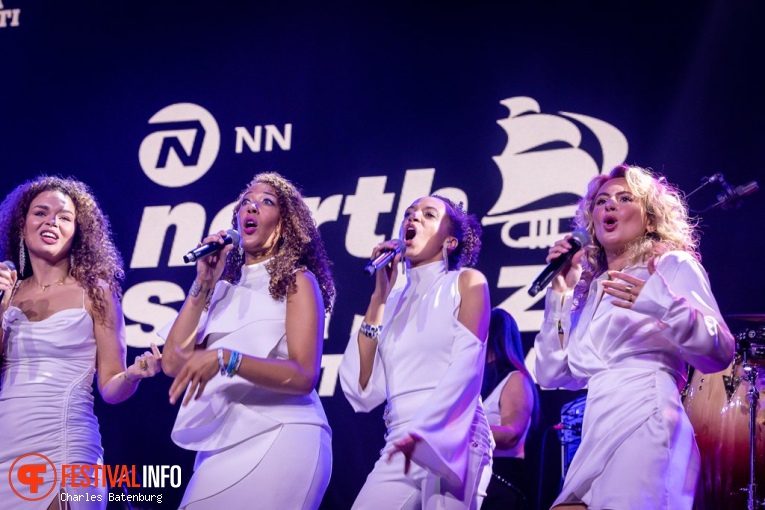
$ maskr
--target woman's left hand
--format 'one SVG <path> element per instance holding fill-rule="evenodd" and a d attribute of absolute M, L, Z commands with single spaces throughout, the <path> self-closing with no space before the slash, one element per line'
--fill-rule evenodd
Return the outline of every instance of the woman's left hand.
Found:
<path fill-rule="evenodd" d="M 641 279 L 627 273 L 616 271 L 608 271 L 608 275 L 610 279 L 602 282 L 605 293 L 616 298 L 613 302 L 613 305 L 630 310 L 645 285 L 647 280 Z M 655 264 L 655 257 L 648 260 L 648 267 L 649 275 L 653 275 L 656 271 Z"/>
<path fill-rule="evenodd" d="M 416 443 L 421 439 L 411 434 L 397 441 L 393 442 L 393 449 L 389 451 L 387 458 L 390 462 L 391 457 L 398 452 L 403 453 L 405 457 L 404 474 L 408 474 L 411 464 L 411 459 Z"/>
<path fill-rule="evenodd" d="M 126 369 L 126 375 L 129 381 L 135 382 L 141 379 L 152 377 L 161 371 L 161 359 L 162 355 L 156 345 L 151 343 L 151 352 L 147 351 L 139 356 L 136 356 L 134 363 Z"/>
<path fill-rule="evenodd" d="M 180 398 L 188 386 L 189 388 L 182 405 L 186 406 L 193 396 L 196 394 L 195 399 L 200 398 L 205 387 L 208 381 L 214 377 L 219 371 L 218 359 L 216 350 L 195 350 L 188 359 L 171 386 L 169 391 L 170 397 L 170 403 L 173 404 Z"/>

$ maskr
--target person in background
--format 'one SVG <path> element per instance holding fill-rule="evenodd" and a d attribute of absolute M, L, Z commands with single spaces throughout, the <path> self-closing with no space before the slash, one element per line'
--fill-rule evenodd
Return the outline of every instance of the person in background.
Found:
<path fill-rule="evenodd" d="M 532 508 L 525 458 L 525 444 L 528 432 L 538 418 L 538 396 L 534 382 L 524 363 L 524 356 L 519 328 L 514 318 L 502 308 L 492 308 L 487 347 L 486 362 L 481 393 L 485 410 L 496 446 L 493 451 L 492 472 L 486 496 L 481 506 L 482 510 L 509 509 L 523 510 Z"/>
<path fill-rule="evenodd" d="M 391 240 L 376 245 L 371 259 L 404 243 L 408 278 L 404 286 L 395 287 L 401 253 L 397 254 L 391 264 L 377 271 L 374 289 L 359 333 L 351 338 L 340 366 L 339 374 L 344 393 L 357 412 L 368 412 L 386 400 L 385 419 L 388 428 L 385 447 L 355 501 L 353 509 L 411 509 L 422 508 L 477 509 L 485 493 L 480 483 L 484 471 L 489 469 L 492 444 L 490 430 L 480 402 L 480 389 L 489 319 L 488 285 L 482 273 L 467 267 L 475 264 L 480 247 L 480 225 L 458 205 L 443 197 L 429 196 L 418 199 L 406 210 L 401 228 L 401 240 Z"/>
<path fill-rule="evenodd" d="M 239 233 L 240 241 L 196 262 L 196 277 L 180 312 L 166 336 L 163 371 L 175 379 L 170 389 L 170 403 L 183 399 L 172 434 L 175 444 L 198 452 L 194 471 L 180 507 L 186 509 L 317 509 L 329 482 L 332 461 L 331 431 L 315 388 L 320 372 L 325 314 L 331 311 L 335 291 L 328 260 L 319 231 L 300 192 L 287 179 L 273 172 L 256 175 L 239 197 L 234 208 L 232 223 Z M 225 231 L 205 237 L 204 243 L 222 243 Z"/>
<path fill-rule="evenodd" d="M 578 252 L 555 278 L 546 296 L 544 321 L 535 342 L 537 383 L 546 388 L 588 389 L 581 442 L 569 468 L 562 491 L 552 506 L 557 509 L 691 509 L 699 466 L 699 455 L 691 425 L 682 406 L 679 391 L 686 382 L 686 363 L 709 373 L 725 369 L 733 358 L 734 340 L 721 316 L 697 250 L 697 233 L 678 190 L 642 167 L 623 165 L 592 179 L 575 215 L 575 227 L 586 231 L 592 240 Z M 548 262 L 572 250 L 568 235 L 549 249 Z"/>
<path fill-rule="evenodd" d="M 103 452 L 97 419 L 93 411 L 92 383 L 95 375 L 100 394 L 107 403 L 120 403 L 134 394 L 141 379 L 153 376 L 161 369 L 161 357 L 157 348 L 136 357 L 134 363 L 127 367 L 125 325 L 120 303 L 121 289 L 119 282 L 124 276 L 121 257 L 112 240 L 109 222 L 88 186 L 74 179 L 42 176 L 19 186 L 8 195 L 0 206 L 0 260 L 9 261 L 0 264 L 0 289 L 3 293 L 0 309 L 2 313 L 0 387 L 0 458 L 0 498 L 3 508 L 28 507 L 7 482 L 18 476 L 18 469 L 10 472 L 12 464 L 21 456 L 33 452 L 47 457 L 59 472 L 64 464 L 103 464 Z M 62 487 L 40 502 L 41 508 L 106 509 L 107 487 Z M 45 470 L 42 486 L 52 483 L 53 470 Z"/>

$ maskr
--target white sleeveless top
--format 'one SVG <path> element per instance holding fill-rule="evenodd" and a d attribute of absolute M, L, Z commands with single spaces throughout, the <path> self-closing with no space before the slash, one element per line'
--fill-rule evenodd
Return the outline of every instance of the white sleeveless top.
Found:
<path fill-rule="evenodd" d="M 516 370 L 509 373 L 494 389 L 490 395 L 483 401 L 484 408 L 488 421 L 491 426 L 501 426 L 500 398 L 502 391 L 513 374 L 518 374 L 518 378 L 524 375 Z M 529 416 L 523 435 L 513 448 L 503 450 L 499 448 L 494 448 L 493 457 L 505 457 L 524 458 L 525 454 L 524 449 L 526 439 L 531 423 L 531 419 Z"/>
<path fill-rule="evenodd" d="M 285 423 L 313 424 L 324 428 L 331 433 L 322 405 L 315 390 L 306 395 L 294 395 L 276 392 L 258 386 L 239 376 L 231 377 L 216 375 L 208 382 L 200 399 L 192 399 L 187 406 L 181 406 L 171 435 L 174 442 L 183 448 L 200 451 L 211 451 L 230 446 L 279 427 Z M 243 267 L 240 282 L 235 285 L 221 280 L 216 284 L 208 309 L 200 318 L 197 340 L 198 345 L 208 338 L 206 350 L 233 349 L 247 355 L 263 358 L 288 359 L 286 335 L 286 300 L 274 300 L 269 293 L 270 278 L 264 262 Z M 169 326 L 158 333 L 166 336 Z"/>

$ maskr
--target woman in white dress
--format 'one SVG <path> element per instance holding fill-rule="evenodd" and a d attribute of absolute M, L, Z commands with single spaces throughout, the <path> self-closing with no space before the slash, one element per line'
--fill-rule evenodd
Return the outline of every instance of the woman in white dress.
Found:
<path fill-rule="evenodd" d="M 485 410 L 496 446 L 493 451 L 492 474 L 481 510 L 502 510 L 506 509 L 525 510 L 533 508 L 528 470 L 525 460 L 525 443 L 529 431 L 538 418 L 539 410 L 538 396 L 534 382 L 524 364 L 524 355 L 519 328 L 514 318 L 503 309 L 495 308 L 491 311 L 490 327 L 487 343 L 487 355 L 481 394 Z"/>
<path fill-rule="evenodd" d="M 106 508 L 107 488 L 62 486 L 61 469 L 64 464 L 103 464 L 103 453 L 97 420 L 93 412 L 92 382 L 95 373 L 100 394 L 107 403 L 117 403 L 131 397 L 141 379 L 152 376 L 161 369 L 159 351 L 140 355 L 128 369 L 125 364 L 126 345 L 124 321 L 119 300 L 121 293 L 119 280 L 124 277 L 121 258 L 111 239 L 109 223 L 87 186 L 77 180 L 43 176 L 19 186 L 8 195 L 0 207 L 0 260 L 11 261 L 17 270 L 0 262 L 0 291 L 4 292 L 0 307 L 2 313 L 0 391 L 0 499 L 2 508 Z M 36 487 L 29 485 L 30 473 L 23 471 L 24 463 L 41 464 L 41 457 L 31 456 L 13 464 L 21 455 L 38 453 L 54 465 L 43 472 Z"/>
<path fill-rule="evenodd" d="M 234 209 L 232 223 L 240 234 L 240 243 L 197 261 L 197 274 L 182 309 L 169 331 L 164 349 L 163 371 L 176 379 L 170 389 L 170 403 L 175 403 L 186 392 L 171 437 L 177 445 L 198 452 L 194 474 L 187 487 L 181 507 L 189 510 L 217 508 L 245 509 L 262 508 L 317 509 L 327 487 L 331 469 L 331 432 L 315 388 L 320 371 L 325 313 L 331 310 L 335 292 L 324 245 L 310 212 L 297 188 L 277 173 L 258 174 L 239 197 Z M 223 232 L 206 237 L 204 243 L 223 242 Z"/>
<path fill-rule="evenodd" d="M 357 412 L 368 412 L 386 400 L 385 419 L 387 427 L 386 445 L 354 504 L 355 509 L 409 509 L 424 508 L 477 509 L 486 487 L 480 487 L 481 476 L 489 467 L 492 444 L 489 426 L 480 403 L 480 390 L 489 318 L 488 286 L 485 277 L 476 270 L 463 267 L 475 264 L 480 246 L 480 227 L 474 217 L 465 213 L 461 207 L 442 197 L 432 196 L 418 199 L 406 211 L 401 229 L 408 270 L 406 285 L 395 287 L 401 254 L 390 265 L 377 271 L 375 287 L 359 333 L 351 338 L 339 370 L 341 383 L 346 396 Z M 371 255 L 373 259 L 385 250 L 393 250 L 402 241 L 394 240 L 378 244 Z"/>
<path fill-rule="evenodd" d="M 555 509 L 691 509 L 699 466 L 699 456 L 691 426 L 682 406 L 679 391 L 686 382 L 686 362 L 709 374 L 726 368 L 733 358 L 734 340 L 722 318 L 698 255 L 696 233 L 678 191 L 648 171 L 635 166 L 621 165 L 606 175 L 596 176 L 589 184 L 585 197 L 580 201 L 575 220 L 577 228 L 586 230 L 592 239 L 555 278 L 546 296 L 544 322 L 535 342 L 537 382 L 543 387 L 577 389 L 588 387 L 581 442 L 568 471 L 561 493 L 553 505 Z M 568 236 L 554 244 L 547 258 L 548 262 L 571 250 Z"/>

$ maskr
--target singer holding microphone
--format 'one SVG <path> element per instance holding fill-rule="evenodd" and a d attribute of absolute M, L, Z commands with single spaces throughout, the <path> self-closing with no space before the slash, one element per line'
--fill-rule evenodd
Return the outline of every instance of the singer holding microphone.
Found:
<path fill-rule="evenodd" d="M 315 387 L 320 373 L 325 313 L 331 311 L 335 290 L 323 241 L 307 206 L 295 186 L 277 173 L 258 173 L 237 199 L 231 223 L 236 230 L 208 236 L 190 258 L 197 258 L 195 278 L 181 310 L 167 334 L 163 362 L 163 371 L 175 379 L 170 389 L 170 403 L 182 401 L 171 437 L 182 448 L 198 451 L 194 471 L 180 507 L 188 510 L 218 508 L 223 509 L 280 508 L 314 510 L 319 506 L 329 481 L 331 466 L 331 432 Z M 205 249 L 204 245 L 218 245 L 221 249 Z"/>
<path fill-rule="evenodd" d="M 45 175 L 14 188 L 0 206 L 0 261 L 0 279 L 2 326 L 0 341 L 2 364 L 0 371 L 0 470 L 4 479 L 0 486 L 0 500 L 3 508 L 29 508 L 28 503 L 13 493 L 8 477 L 16 480 L 15 487 L 20 488 L 18 467 L 9 473 L 18 456 L 34 452 L 47 457 L 59 471 L 64 464 L 103 464 L 103 453 L 98 422 L 93 411 L 92 383 L 95 373 L 98 390 L 105 402 L 112 404 L 124 401 L 135 392 L 141 379 L 153 376 L 161 369 L 160 355 L 156 348 L 137 357 L 128 368 L 125 363 L 126 348 L 125 327 L 119 299 L 122 292 L 118 281 L 124 277 L 121 256 L 112 242 L 109 222 L 89 188 L 77 180 Z M 53 491 L 37 508 L 58 508 L 65 497 L 71 510 L 106 508 L 106 487 L 79 487 L 67 486 Z M 41 475 L 48 485 L 53 479 L 53 470 L 49 469 Z M 99 494 L 102 502 L 93 500 Z M 41 494 L 25 494 L 36 498 Z"/>
<path fill-rule="evenodd" d="M 588 389 L 581 443 L 568 470 L 562 491 L 552 506 L 556 509 L 691 509 L 699 466 L 699 455 L 693 431 L 681 403 L 679 391 L 686 382 L 686 363 L 712 374 L 727 367 L 733 358 L 734 340 L 720 314 L 706 272 L 699 262 L 697 233 L 677 189 L 641 167 L 620 165 L 609 173 L 592 178 L 576 212 L 575 225 L 589 236 L 581 250 L 573 250 L 569 235 L 551 247 L 547 262 L 566 257 L 546 296 L 544 321 L 535 342 L 537 383 L 546 388 Z"/>
<path fill-rule="evenodd" d="M 487 281 L 479 271 L 466 268 L 476 263 L 480 247 L 480 226 L 475 218 L 450 200 L 435 195 L 418 199 L 406 210 L 400 235 L 403 240 L 390 240 L 377 245 L 372 252 L 372 260 L 386 259 L 384 252 L 396 252 L 390 263 L 376 270 L 374 290 L 359 332 L 351 338 L 339 369 L 341 384 L 347 398 L 357 412 L 368 412 L 387 400 L 384 417 L 387 428 L 385 447 L 353 505 L 353 509 L 417 509 L 422 508 L 477 509 L 485 493 L 482 475 L 487 485 L 492 445 L 490 428 L 480 402 L 486 338 L 489 325 L 489 298 Z M 396 287 L 400 260 L 406 261 L 406 283 Z"/>

